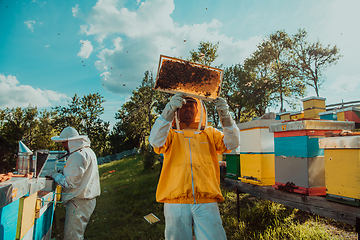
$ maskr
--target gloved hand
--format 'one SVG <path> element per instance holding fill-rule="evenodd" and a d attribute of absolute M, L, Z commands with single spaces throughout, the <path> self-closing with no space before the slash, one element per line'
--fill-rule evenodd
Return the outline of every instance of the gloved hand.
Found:
<path fill-rule="evenodd" d="M 55 171 L 49 170 L 51 171 L 45 171 L 45 174 L 44 172 L 45 177 L 49 177 L 54 179 L 55 181 L 56 176 L 61 175 L 61 174 Z"/>
<path fill-rule="evenodd" d="M 163 118 L 169 121 L 172 121 L 174 117 L 174 112 L 178 110 L 177 109 L 181 108 L 186 102 L 184 98 L 186 97 L 186 94 L 184 93 L 177 93 L 172 97 L 165 107 L 161 115 L 162 115 Z"/>
<path fill-rule="evenodd" d="M 231 117 L 228 108 L 229 110 L 229 107 L 227 103 L 223 98 L 219 97 L 217 97 L 214 101 L 216 109 L 217 109 L 220 118 L 229 118 Z"/>
<path fill-rule="evenodd" d="M 227 127 L 232 126 L 232 119 L 228 109 L 229 109 L 229 107 L 225 99 L 221 98 L 222 97 L 217 97 L 214 101 L 216 109 L 217 109 L 220 119 L 221 122 L 223 127 Z"/>

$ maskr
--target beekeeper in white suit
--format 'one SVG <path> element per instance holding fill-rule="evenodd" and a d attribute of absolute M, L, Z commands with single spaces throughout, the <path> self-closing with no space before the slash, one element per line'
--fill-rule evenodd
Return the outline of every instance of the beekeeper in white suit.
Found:
<path fill-rule="evenodd" d="M 61 132 L 60 136 L 55 136 L 50 139 L 56 142 L 61 142 L 68 152 L 68 158 L 64 167 L 63 173 L 59 173 L 54 171 L 49 171 L 44 174 L 54 179 L 56 183 L 62 187 L 62 200 L 66 210 L 65 224 L 64 229 L 64 240 L 83 239 L 86 226 L 95 208 L 96 202 L 96 197 L 100 195 L 100 186 L 97 159 L 95 154 L 90 147 L 90 141 L 87 135 L 79 135 L 77 131 L 71 127 L 67 127 Z"/>

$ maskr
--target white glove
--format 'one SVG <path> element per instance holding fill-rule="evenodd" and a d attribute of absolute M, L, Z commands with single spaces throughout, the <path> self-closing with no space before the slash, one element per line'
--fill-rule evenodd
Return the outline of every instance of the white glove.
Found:
<path fill-rule="evenodd" d="M 215 106 L 219 114 L 220 118 L 229 118 L 231 117 L 228 108 L 229 110 L 229 107 L 227 103 L 223 98 L 219 97 L 218 97 L 214 100 Z"/>
<path fill-rule="evenodd" d="M 170 101 L 165 107 L 161 115 L 162 115 L 163 118 L 169 121 L 172 121 L 174 117 L 174 112 L 176 111 L 183 106 L 186 102 L 184 98 L 186 97 L 186 94 L 184 93 L 176 93 L 170 100 Z"/>
<path fill-rule="evenodd" d="M 222 97 L 217 97 L 214 101 L 216 109 L 217 109 L 220 119 L 221 122 L 223 127 L 227 127 L 232 126 L 232 119 L 228 109 L 229 109 L 229 107 L 225 99 L 221 98 Z"/>

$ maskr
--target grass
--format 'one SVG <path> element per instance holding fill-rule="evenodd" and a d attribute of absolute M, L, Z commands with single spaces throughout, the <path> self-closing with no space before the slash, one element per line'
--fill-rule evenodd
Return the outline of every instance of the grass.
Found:
<path fill-rule="evenodd" d="M 163 204 L 156 202 L 155 195 L 159 174 L 159 164 L 155 165 L 152 171 L 143 171 L 143 155 L 139 154 L 99 166 L 99 170 L 102 194 L 97 199 L 97 205 L 85 232 L 85 239 L 154 239 L 159 240 L 164 238 L 165 219 L 163 213 Z M 240 194 L 240 221 L 237 220 L 236 211 L 236 195 L 234 191 L 221 186 L 225 201 L 219 204 L 225 230 L 229 240 L 236 239 L 332 239 L 358 239 L 354 227 L 314 215 L 263 199 L 253 197 L 247 194 Z M 63 239 L 64 207 L 59 203 L 56 208 L 53 226 L 52 238 L 58 240 Z M 151 225 L 142 217 L 153 212 L 161 221 Z"/>

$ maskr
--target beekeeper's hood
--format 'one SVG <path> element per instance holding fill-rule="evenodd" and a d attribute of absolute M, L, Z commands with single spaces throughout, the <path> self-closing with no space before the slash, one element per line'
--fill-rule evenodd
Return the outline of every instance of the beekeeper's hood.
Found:
<path fill-rule="evenodd" d="M 202 130 L 206 128 L 207 126 L 207 111 L 205 106 L 201 100 L 196 98 L 190 97 L 186 97 L 185 100 L 188 101 L 195 101 L 197 106 L 197 114 L 196 114 L 194 123 L 190 124 L 189 128 L 196 130 Z M 180 130 L 186 128 L 187 126 L 186 124 L 179 121 L 180 117 L 179 116 L 179 110 L 178 110 L 175 115 L 175 117 L 173 123 L 173 129 L 177 129 Z"/>
<path fill-rule="evenodd" d="M 71 153 L 82 148 L 86 147 L 90 147 L 90 141 L 87 135 L 79 135 L 79 133 L 74 128 L 70 127 L 66 127 L 61 133 L 59 136 L 55 136 L 50 139 L 56 142 L 63 142 L 68 141 L 69 152 Z"/>

